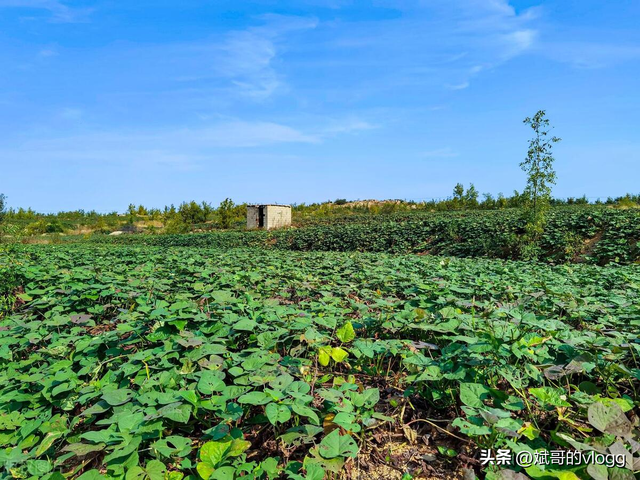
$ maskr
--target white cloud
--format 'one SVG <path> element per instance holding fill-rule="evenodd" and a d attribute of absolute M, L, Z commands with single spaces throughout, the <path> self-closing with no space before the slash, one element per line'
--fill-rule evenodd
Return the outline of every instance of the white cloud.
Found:
<path fill-rule="evenodd" d="M 60 150 L 60 147 L 77 145 L 76 150 L 81 153 L 98 151 L 103 147 L 108 149 L 119 148 L 138 150 L 154 150 L 161 149 L 173 151 L 190 150 L 204 150 L 218 148 L 241 148 L 258 147 L 282 143 L 315 143 L 320 140 L 317 136 L 306 134 L 289 126 L 271 122 L 252 122 L 236 120 L 230 120 L 203 127 L 174 129 L 162 129 L 133 132 L 120 132 L 92 133 L 71 137 L 64 137 L 45 140 L 34 140 L 25 145 L 40 149 Z"/>
<path fill-rule="evenodd" d="M 378 68 L 381 74 L 376 78 L 367 78 L 366 89 L 378 95 L 381 90 L 389 90 L 392 85 L 396 88 L 418 85 L 452 89 L 462 89 L 468 87 L 474 77 L 499 66 L 518 56 L 532 52 L 539 40 L 539 29 L 536 22 L 541 13 L 538 9 L 516 10 L 507 0 L 424 0 L 419 2 L 405 2 L 405 7 L 398 7 L 397 2 L 386 2 L 390 6 L 403 9 L 403 15 L 398 18 L 375 21 L 337 22 L 333 25 L 334 37 L 330 42 L 334 49 L 337 58 L 344 58 L 347 51 L 352 58 L 350 68 Z"/>
<path fill-rule="evenodd" d="M 444 86 L 450 90 L 462 90 L 467 88 L 470 86 L 470 82 L 467 81 L 462 83 L 453 85 L 451 84 L 447 84 Z"/>
<path fill-rule="evenodd" d="M 540 45 L 539 53 L 550 59 L 565 63 L 568 63 L 578 68 L 602 68 L 607 67 L 621 63 L 640 59 L 640 45 L 635 44 L 623 43 L 618 44 L 612 43 L 600 43 L 588 41 L 577 41 L 569 42 L 557 41 L 555 42 L 550 42 Z"/>
<path fill-rule="evenodd" d="M 117 163 L 134 163 L 173 168 L 193 168 L 199 163 L 205 162 L 212 157 L 219 158 L 219 154 L 230 149 L 253 148 L 264 147 L 281 144 L 313 144 L 321 141 L 320 135 L 308 134 L 286 125 L 270 122 L 251 122 L 236 120 L 231 120 L 203 127 L 176 129 L 163 129 L 135 132 L 124 132 L 116 131 L 97 133 L 89 133 L 31 140 L 0 150 L 0 161 L 28 161 L 34 159 L 46 161 L 75 161 Z M 75 111 L 70 109 L 65 113 L 75 115 Z"/>
<path fill-rule="evenodd" d="M 216 62 L 215 68 L 220 74 L 231 79 L 232 83 L 238 87 L 241 93 L 259 99 L 271 96 L 282 84 L 271 64 L 276 55 L 276 48 L 272 40 L 248 31 L 232 33 L 221 48 L 222 56 Z"/>
<path fill-rule="evenodd" d="M 300 17 L 289 17 L 272 15 L 262 17 L 266 25 L 229 33 L 225 41 L 217 50 L 214 67 L 218 74 L 230 79 L 243 95 L 261 100 L 269 97 L 284 86 L 284 81 L 274 68 L 273 63 L 279 52 L 279 43 L 286 34 L 294 31 L 315 28 L 318 20 Z"/>
<path fill-rule="evenodd" d="M 38 52 L 38 56 L 41 57 L 45 58 L 50 57 L 54 57 L 58 55 L 58 51 L 53 47 L 47 47 L 42 49 Z"/>
<path fill-rule="evenodd" d="M 136 57 L 152 58 L 165 63 L 167 58 L 180 58 L 183 64 L 179 75 L 173 76 L 173 80 L 182 83 L 206 81 L 221 93 L 242 97 L 257 101 L 263 101 L 278 93 L 286 92 L 288 87 L 284 75 L 278 72 L 276 65 L 287 45 L 288 35 L 314 28 L 319 24 L 315 18 L 274 15 L 264 15 L 258 18 L 263 24 L 240 30 L 230 31 L 219 38 L 203 40 L 199 42 L 184 44 L 162 45 L 157 47 L 134 49 Z M 171 76 L 174 72 L 175 67 L 171 64 Z"/>
<path fill-rule="evenodd" d="M 205 147 L 256 147 L 281 143 L 316 143 L 320 141 L 317 136 L 306 134 L 288 126 L 270 122 L 255 122 L 233 121 L 211 127 L 194 129 L 186 129 L 169 135 L 168 139 L 180 144 L 187 142 L 194 142 Z"/>
<path fill-rule="evenodd" d="M 342 119 L 317 119 L 315 127 L 311 126 L 305 131 L 280 123 L 265 121 L 247 121 L 231 119 L 209 124 L 201 127 L 131 131 L 106 131 L 44 137 L 42 133 L 38 136 L 28 135 L 25 141 L 12 143 L 0 149 L 0 161 L 29 161 L 34 159 L 59 162 L 92 162 L 145 165 L 177 169 L 192 169 L 209 161 L 219 161 L 227 155 L 252 155 L 257 151 L 263 153 L 266 148 L 281 145 L 315 145 L 338 135 L 351 134 L 378 127 L 355 116 Z M 78 120 L 84 114 L 80 109 L 66 108 L 59 115 L 66 120 Z"/>
<path fill-rule="evenodd" d="M 509 59 L 519 55 L 530 49 L 534 44 L 538 35 L 537 30 L 527 29 L 521 29 L 523 30 L 518 30 L 502 35 L 502 41 L 506 47 L 504 53 L 505 59 Z"/>
<path fill-rule="evenodd" d="M 322 129 L 322 135 L 331 135 L 348 133 L 355 133 L 379 128 L 379 126 L 356 117 L 349 117 L 344 119 L 338 119 L 330 121 L 328 126 Z"/>

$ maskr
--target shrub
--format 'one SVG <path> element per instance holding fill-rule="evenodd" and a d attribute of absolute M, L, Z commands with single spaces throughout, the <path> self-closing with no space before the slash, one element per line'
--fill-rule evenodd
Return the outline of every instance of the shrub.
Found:
<path fill-rule="evenodd" d="M 168 234 L 183 234 L 189 232 L 189 226 L 183 221 L 181 217 L 174 217 L 167 221 L 167 223 L 163 231 Z"/>

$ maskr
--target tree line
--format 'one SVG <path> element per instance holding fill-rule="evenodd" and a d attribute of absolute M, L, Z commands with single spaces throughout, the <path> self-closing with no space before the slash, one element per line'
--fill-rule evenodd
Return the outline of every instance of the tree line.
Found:
<path fill-rule="evenodd" d="M 403 200 L 383 201 L 349 201 L 342 199 L 317 203 L 292 205 L 294 220 L 337 215 L 347 215 L 356 213 L 383 214 L 414 210 L 432 211 L 522 209 L 527 219 L 527 235 L 533 245 L 544 231 L 546 211 L 553 206 L 574 205 L 612 205 L 629 207 L 640 205 L 640 195 L 627 194 L 623 196 L 590 202 L 587 196 L 561 199 L 552 197 L 552 187 L 557 180 L 554 168 L 553 145 L 561 140 L 550 134 L 551 127 L 544 110 L 540 110 L 532 117 L 527 117 L 523 122 L 533 130 L 533 136 L 529 142 L 526 157 L 520 164 L 527 177 L 527 182 L 522 192 L 514 191 L 512 195 L 506 196 L 501 193 L 494 197 L 491 193 L 480 194 L 472 182 L 467 188 L 461 182 L 455 185 L 451 196 L 445 199 L 416 202 Z M 116 229 L 132 232 L 139 231 L 142 223 L 146 232 L 161 230 L 165 233 L 180 233 L 217 228 L 223 229 L 244 226 L 247 203 L 236 204 L 228 197 L 216 207 L 205 201 L 200 202 L 192 201 L 182 203 L 177 207 L 173 204 L 160 209 L 131 204 L 124 213 L 113 212 L 107 213 L 80 210 L 59 212 L 54 214 L 41 214 L 29 208 L 6 209 L 7 197 L 0 193 L 0 220 L 22 227 L 25 234 L 59 233 L 82 225 L 97 233 L 108 233 Z"/>

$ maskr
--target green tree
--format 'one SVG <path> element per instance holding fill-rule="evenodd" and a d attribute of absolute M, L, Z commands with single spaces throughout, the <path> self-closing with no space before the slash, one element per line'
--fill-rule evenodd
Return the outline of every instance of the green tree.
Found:
<path fill-rule="evenodd" d="M 184 223 L 190 226 L 197 224 L 206 222 L 208 210 L 210 207 L 204 202 L 202 202 L 202 206 L 194 201 L 184 202 L 179 206 L 178 212 Z"/>
<path fill-rule="evenodd" d="M 553 144 L 560 142 L 560 138 L 553 136 L 549 137 L 550 122 L 546 117 L 545 110 L 540 110 L 532 118 L 528 117 L 523 121 L 534 130 L 534 136 L 529 142 L 529 147 L 526 158 L 520 165 L 527 175 L 527 184 L 524 192 L 532 218 L 536 219 L 547 210 L 551 196 L 552 187 L 556 182 L 556 175 L 553 165 L 555 161 L 552 151 Z"/>
<path fill-rule="evenodd" d="M 537 241 L 544 230 L 545 217 L 550 205 L 552 187 L 556 182 L 556 174 L 553 166 L 555 161 L 552 150 L 553 145 L 562 139 L 554 136 L 549 136 L 550 123 L 544 110 L 540 110 L 532 117 L 528 117 L 522 122 L 531 127 L 534 133 L 533 137 L 529 142 L 529 146 L 526 158 L 520 164 L 521 168 L 527 175 L 527 183 L 523 193 L 526 218 L 527 222 L 526 229 L 528 243 L 532 245 Z"/>
<path fill-rule="evenodd" d="M 463 184 L 459 183 L 457 183 L 454 188 L 453 193 L 453 197 L 456 202 L 462 204 L 462 203 L 464 199 L 464 188 Z"/>
<path fill-rule="evenodd" d="M 177 216 L 170 217 L 167 221 L 165 226 L 164 233 L 171 234 L 181 234 L 189 232 L 189 226 L 183 220 L 181 216 L 175 215 Z"/>
<path fill-rule="evenodd" d="M 502 192 L 499 192 L 498 195 L 496 202 L 496 207 L 500 209 L 506 208 L 508 204 L 507 200 Z"/>
<path fill-rule="evenodd" d="M 478 199 L 479 193 L 472 182 L 469 187 L 466 191 L 464 195 L 464 204 L 466 208 L 476 208 L 478 205 Z"/>
<path fill-rule="evenodd" d="M 162 215 L 162 222 L 165 227 L 169 221 L 177 215 L 176 209 L 174 205 L 172 203 L 170 207 L 166 206 L 164 208 Z"/>
<path fill-rule="evenodd" d="M 226 229 L 230 228 L 233 220 L 235 204 L 230 198 L 226 198 L 225 200 L 221 202 L 218 208 L 218 215 L 220 220 L 220 224 L 222 228 Z"/>
<path fill-rule="evenodd" d="M 489 193 L 483 193 L 483 200 L 481 204 L 482 208 L 491 210 L 496 208 L 496 201 L 494 197 Z"/>
<path fill-rule="evenodd" d="M 162 214 L 159 208 L 152 208 L 148 210 L 148 215 L 149 215 L 151 219 L 155 221 L 160 219 Z"/>
<path fill-rule="evenodd" d="M 201 206 L 204 218 L 203 222 L 206 222 L 214 211 L 214 209 L 211 205 L 211 204 L 204 201 L 201 201 Z"/>
<path fill-rule="evenodd" d="M 4 194 L 0 193 L 0 225 L 4 219 L 4 218 L 6 211 L 5 212 L 6 204 L 6 197 Z"/>

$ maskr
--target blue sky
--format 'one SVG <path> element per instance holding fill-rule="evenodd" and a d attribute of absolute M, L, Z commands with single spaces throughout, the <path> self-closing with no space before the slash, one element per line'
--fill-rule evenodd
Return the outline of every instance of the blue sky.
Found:
<path fill-rule="evenodd" d="M 426 199 L 450 196 L 454 184 L 474 182 L 481 192 L 506 193 L 522 189 L 525 179 L 519 168 L 530 133 L 521 120 L 544 108 L 563 141 L 556 148 L 558 179 L 555 195 L 600 197 L 640 191 L 640 2 L 588 0 L 511 1 L 495 0 L 351 1 L 347 0 L 243 1 L 0 0 L 0 191 L 8 195 L 10 205 L 50 211 L 77 209 L 124 210 L 129 203 L 157 206 L 193 199 L 218 203 L 227 196 L 237 201 L 299 203 L 336 199 L 397 198 Z"/>

